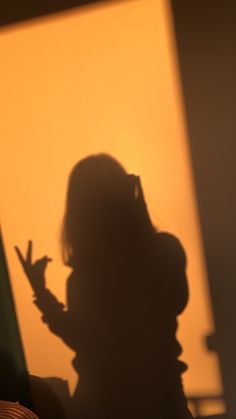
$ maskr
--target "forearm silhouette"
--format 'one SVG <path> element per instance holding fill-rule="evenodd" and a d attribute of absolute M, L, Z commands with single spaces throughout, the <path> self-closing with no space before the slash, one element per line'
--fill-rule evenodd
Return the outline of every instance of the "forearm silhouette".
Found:
<path fill-rule="evenodd" d="M 50 330 L 64 341 L 71 349 L 76 350 L 78 346 L 77 339 L 74 328 L 72 327 L 73 323 L 69 310 L 65 310 L 65 305 L 57 300 L 51 291 L 47 289 L 46 284 L 45 272 L 48 264 L 52 259 L 46 256 L 43 257 L 33 262 L 32 257 L 32 253 L 33 245 L 32 241 L 29 241 L 25 258 L 17 245 L 15 249 L 23 269 L 34 293 L 34 303 L 42 313 L 42 319 L 48 326 Z"/>

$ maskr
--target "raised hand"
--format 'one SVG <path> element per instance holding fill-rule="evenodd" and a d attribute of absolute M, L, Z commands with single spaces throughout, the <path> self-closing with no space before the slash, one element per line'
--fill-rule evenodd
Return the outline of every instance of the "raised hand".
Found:
<path fill-rule="evenodd" d="M 31 286 L 35 292 L 35 293 L 39 293 L 45 289 L 45 271 L 48 264 L 52 259 L 47 256 L 42 257 L 34 262 L 32 260 L 32 252 L 33 244 L 31 240 L 29 240 L 26 254 L 25 258 L 19 248 L 16 245 L 15 248 L 16 252 L 23 269 L 29 281 Z"/>

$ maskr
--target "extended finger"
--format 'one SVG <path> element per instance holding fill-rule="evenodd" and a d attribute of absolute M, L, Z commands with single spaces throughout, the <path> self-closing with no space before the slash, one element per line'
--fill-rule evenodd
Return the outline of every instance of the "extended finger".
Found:
<path fill-rule="evenodd" d="M 20 261 L 23 267 L 25 268 L 25 261 L 23 256 L 19 248 L 17 247 L 19 246 L 14 246 L 15 250 Z"/>
<path fill-rule="evenodd" d="M 44 257 L 35 261 L 33 266 L 36 268 L 37 266 L 37 269 L 41 269 L 45 270 L 49 261 L 50 263 L 52 259 L 46 256 L 44 256 Z"/>
<path fill-rule="evenodd" d="M 44 256 L 42 260 L 45 262 L 43 263 L 47 263 L 52 261 L 52 258 L 48 257 L 49 256 Z"/>
<path fill-rule="evenodd" d="M 27 262 L 31 265 L 32 263 L 32 249 L 33 245 L 32 240 L 29 240 L 28 243 L 28 247 L 26 257 Z"/>

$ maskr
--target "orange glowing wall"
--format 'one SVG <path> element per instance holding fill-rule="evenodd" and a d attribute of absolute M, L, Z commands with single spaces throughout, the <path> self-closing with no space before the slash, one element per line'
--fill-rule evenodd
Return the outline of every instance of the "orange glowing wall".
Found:
<path fill-rule="evenodd" d="M 111 154 L 121 161 L 130 173 L 140 174 L 152 219 L 159 228 L 176 234 L 182 242 L 188 257 L 188 273 L 191 298 L 187 309 L 180 319 L 179 337 L 184 347 L 183 359 L 189 364 L 189 369 L 184 378 L 186 393 L 221 393 L 221 384 L 217 357 L 205 350 L 204 337 L 214 329 L 209 302 L 206 274 L 185 121 L 170 10 L 166 0 L 134 0 L 109 3 L 86 8 L 2 30 L 0 35 L 1 67 L 0 71 L 1 95 L 1 191 L 1 220 L 20 327 L 30 373 L 42 376 L 56 376 L 69 380 L 72 392 L 76 381 L 76 376 L 70 364 L 73 354 L 58 338 L 51 334 L 41 321 L 40 314 L 32 302 L 32 293 L 22 271 L 12 247 L 17 243 L 23 250 L 29 237 L 33 240 L 35 258 L 47 254 L 53 257 L 53 262 L 48 269 L 48 286 L 63 302 L 65 298 L 65 283 L 69 270 L 62 266 L 59 250 L 58 239 L 63 212 L 67 180 L 71 168 L 80 159 L 89 154 L 103 151 Z"/>

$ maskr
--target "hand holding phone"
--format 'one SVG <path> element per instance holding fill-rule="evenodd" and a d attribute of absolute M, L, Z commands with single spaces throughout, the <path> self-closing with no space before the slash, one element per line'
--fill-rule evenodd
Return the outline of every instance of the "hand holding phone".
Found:
<path fill-rule="evenodd" d="M 141 201 L 145 203 L 145 201 L 142 187 L 140 178 L 138 175 L 130 174 L 129 176 L 128 174 L 129 184 L 129 185 L 131 192 L 135 199 Z"/>

